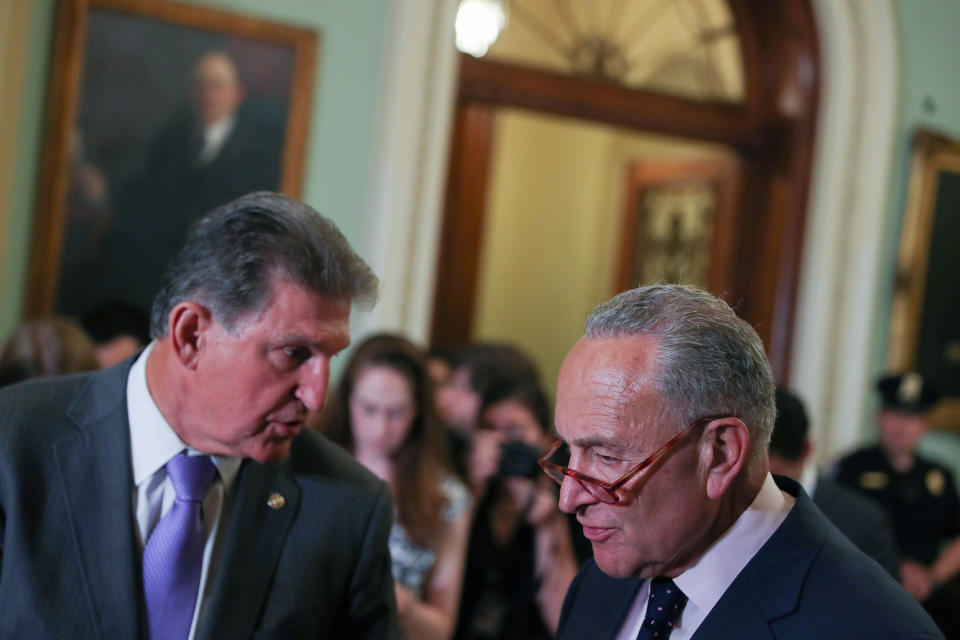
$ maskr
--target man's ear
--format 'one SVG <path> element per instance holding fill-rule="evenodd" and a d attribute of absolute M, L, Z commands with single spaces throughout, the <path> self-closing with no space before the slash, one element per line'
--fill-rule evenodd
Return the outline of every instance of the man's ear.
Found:
<path fill-rule="evenodd" d="M 201 305 L 189 301 L 185 301 L 176 305 L 171 311 L 168 322 L 168 331 L 171 347 L 176 358 L 181 364 L 190 369 L 196 368 L 200 352 L 205 345 L 207 333 L 213 322 L 213 317 L 209 310 Z"/>
<path fill-rule="evenodd" d="M 706 475 L 706 490 L 709 499 L 718 499 L 724 495 L 740 472 L 748 457 L 751 439 L 748 428 L 740 419 L 733 417 L 725 417 L 709 422 L 700 441 L 701 453 L 701 467 Z"/>

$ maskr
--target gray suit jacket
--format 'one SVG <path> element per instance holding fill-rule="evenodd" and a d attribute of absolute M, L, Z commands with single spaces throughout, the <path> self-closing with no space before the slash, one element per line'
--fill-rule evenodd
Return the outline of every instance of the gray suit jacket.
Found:
<path fill-rule="evenodd" d="M 777 486 L 796 497 L 796 503 L 780 527 L 738 575 L 693 635 L 693 640 L 721 640 L 740 639 L 763 640 L 854 639 L 943 640 L 943 635 L 916 601 L 875 562 L 866 557 L 823 516 L 795 481 L 776 475 Z M 592 559 L 583 567 L 569 589 L 563 607 L 557 636 L 558 640 L 609 640 L 617 634 L 643 581 L 637 578 L 612 578 L 603 573 Z"/>
<path fill-rule="evenodd" d="M 132 501 L 133 490 L 125 386 L 131 360 L 117 367 L 92 374 L 32 381 L 0 390 L 0 638 L 88 638 L 121 639 L 144 637 L 146 628 Z M 392 511 L 387 487 L 359 466 L 347 453 L 314 432 L 304 431 L 295 440 L 290 457 L 280 465 L 265 465 L 246 460 L 237 477 L 216 574 L 211 579 L 208 602 L 195 638 L 395 638 L 395 607 L 388 545 Z M 273 492 L 285 496 L 284 508 L 271 509 L 266 501 Z"/>

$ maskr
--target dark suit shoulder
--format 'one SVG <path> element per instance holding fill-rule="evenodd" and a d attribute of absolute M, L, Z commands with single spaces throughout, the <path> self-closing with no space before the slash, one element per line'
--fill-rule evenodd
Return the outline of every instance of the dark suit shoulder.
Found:
<path fill-rule="evenodd" d="M 931 619 L 917 602 L 887 573 L 858 549 L 817 510 L 805 494 L 796 493 L 796 503 L 785 521 L 751 562 L 744 574 L 750 575 L 761 601 L 765 601 L 767 611 L 775 614 L 771 619 L 771 628 L 777 638 L 845 637 L 900 638 L 923 632 L 934 638 L 942 637 Z M 778 478 L 781 488 L 791 492 L 797 491 Z M 797 593 L 795 604 L 785 595 Z"/>
<path fill-rule="evenodd" d="M 564 603 L 556 636 L 557 640 L 592 640 L 612 637 L 613 632 L 621 626 L 643 582 L 642 579 L 630 577 L 624 578 L 614 578 L 604 573 L 597 565 L 595 560 L 591 558 L 584 564 L 568 590 Z"/>
<path fill-rule="evenodd" d="M 918 603 L 887 573 L 877 563 L 871 562 L 846 540 L 829 534 L 820 553 L 812 564 L 804 585 L 798 607 L 792 615 L 774 623 L 774 630 L 779 625 L 802 633 L 776 637 L 856 637 L 889 638 L 922 637 L 943 638 L 934 622 Z M 826 611 L 834 612 L 828 616 L 823 615 Z"/>
<path fill-rule="evenodd" d="M 0 439 L 10 442 L 23 438 L 48 440 L 59 432 L 69 408 L 81 394 L 90 381 L 93 374 L 78 374 L 69 376 L 58 376 L 32 379 L 0 389 Z"/>
<path fill-rule="evenodd" d="M 821 476 L 817 482 L 813 498 L 814 503 L 833 524 L 862 551 L 875 560 L 894 578 L 899 578 L 899 553 L 896 546 L 892 524 L 886 511 L 878 504 L 853 489 Z"/>
<path fill-rule="evenodd" d="M 871 526 L 880 523 L 889 525 L 888 517 L 881 507 L 850 488 L 825 477 L 821 477 L 817 481 L 813 501 L 829 519 L 835 523 L 839 520 L 853 519 L 863 526 Z"/>
<path fill-rule="evenodd" d="M 90 373 L 71 375 L 32 378 L 0 389 L 0 410 L 7 410 L 11 407 L 17 408 L 21 410 L 40 407 L 55 408 L 62 405 L 64 401 L 76 395 L 90 377 Z M 49 406 L 52 401 L 53 407 Z"/>
<path fill-rule="evenodd" d="M 294 440 L 290 456 L 285 463 L 288 469 L 298 477 L 309 478 L 318 481 L 330 481 L 368 491 L 379 492 L 383 489 L 384 483 L 372 473 L 360 464 L 350 453 L 315 430 L 305 429 Z"/>

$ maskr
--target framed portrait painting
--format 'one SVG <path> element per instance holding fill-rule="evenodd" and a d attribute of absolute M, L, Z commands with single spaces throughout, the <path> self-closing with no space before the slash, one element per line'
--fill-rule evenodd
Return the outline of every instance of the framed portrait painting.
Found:
<path fill-rule="evenodd" d="M 944 398 L 933 411 L 932 421 L 935 426 L 960 432 L 960 253 L 957 249 L 960 236 L 960 142 L 928 130 L 919 130 L 914 134 L 906 209 L 901 236 L 894 290 L 888 368 L 896 372 L 915 370 L 934 383 Z"/>
<path fill-rule="evenodd" d="M 183 244 L 191 224 L 208 211 L 246 193 L 259 190 L 282 191 L 295 197 L 300 195 L 317 39 L 312 31 L 219 10 L 159 0 L 65 0 L 59 5 L 47 107 L 45 137 L 38 185 L 26 309 L 29 316 L 53 312 L 78 317 L 105 305 L 121 303 L 148 314 L 169 260 Z"/>

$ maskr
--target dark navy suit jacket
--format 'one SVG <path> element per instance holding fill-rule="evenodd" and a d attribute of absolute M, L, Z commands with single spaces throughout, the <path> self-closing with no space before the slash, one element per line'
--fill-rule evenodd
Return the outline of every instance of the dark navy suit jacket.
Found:
<path fill-rule="evenodd" d="M 131 361 L 108 370 L 85 375 L 31 381 L 0 390 L 0 638 L 61 639 L 133 639 L 144 636 L 145 618 L 132 501 L 133 484 L 125 388 Z M 305 431 L 295 439 L 290 458 L 276 466 L 245 460 L 231 490 L 232 506 L 222 545 L 206 608 L 196 633 L 196 640 L 247 638 L 391 638 L 395 636 L 393 583 L 387 542 L 392 512 L 387 486 L 360 467 L 345 451 L 313 432 Z M 269 508 L 266 500 L 276 492 L 286 499 L 282 509 Z"/>
<path fill-rule="evenodd" d="M 855 491 L 824 476 L 819 476 L 812 498 L 815 505 L 830 521 L 864 553 L 875 560 L 895 578 L 899 580 L 899 556 L 890 519 L 881 507 Z"/>
<path fill-rule="evenodd" d="M 695 640 L 768 639 L 927 639 L 944 638 L 926 612 L 876 562 L 866 557 L 821 514 L 796 482 L 777 475 L 778 486 L 796 497 L 796 503 L 783 523 L 735 579 L 693 636 Z M 568 591 L 559 623 L 558 640 L 606 640 L 615 637 L 643 581 L 635 578 L 613 579 L 602 572 L 592 560 L 583 567 Z"/>

